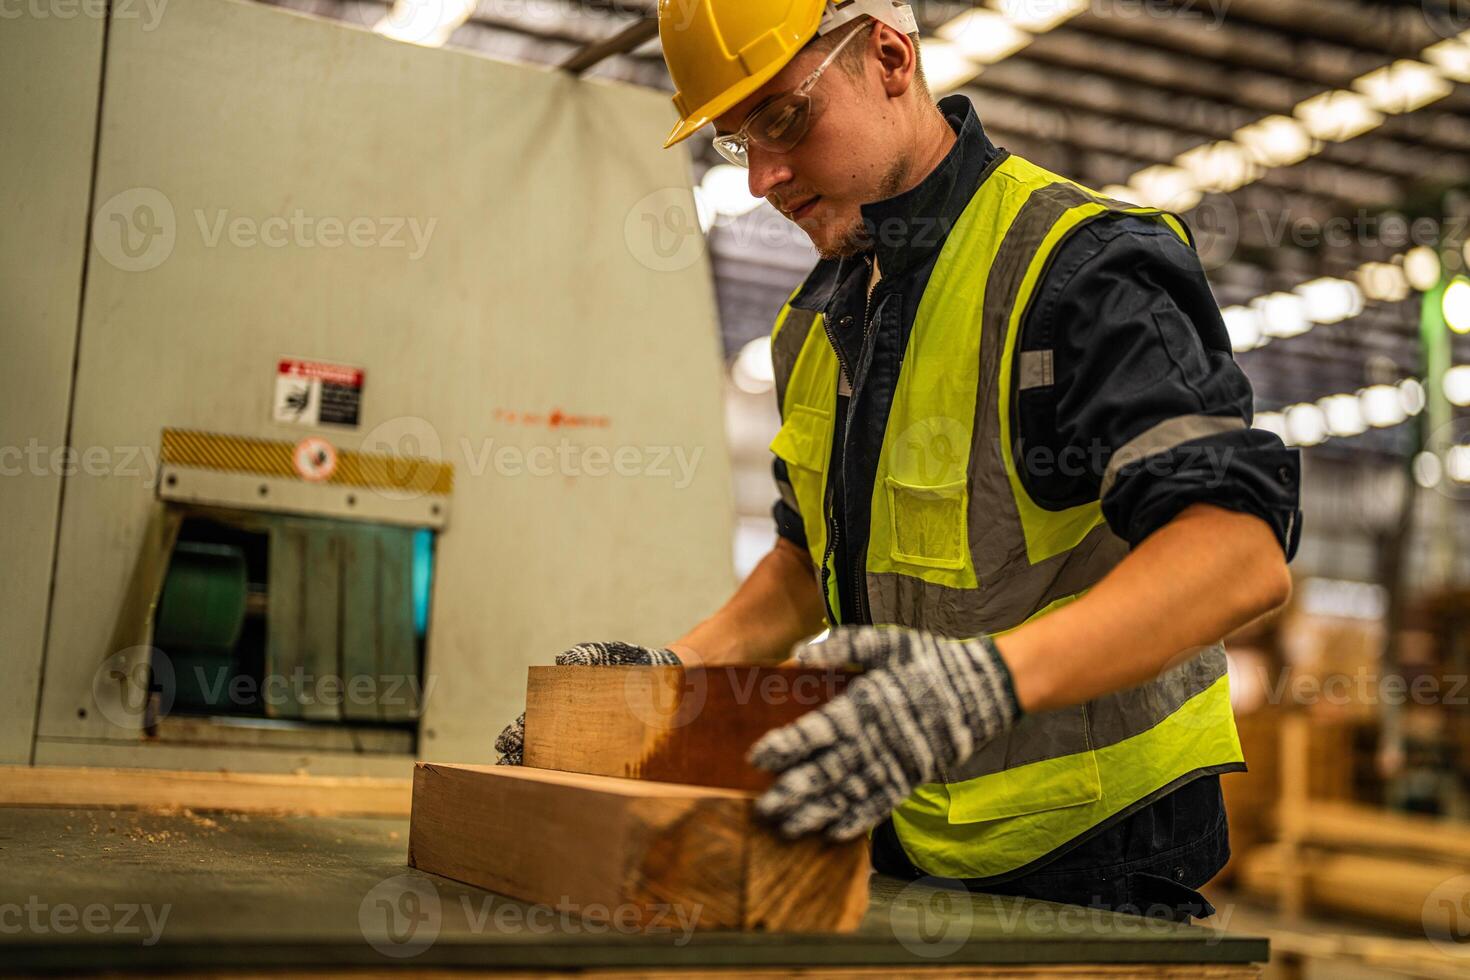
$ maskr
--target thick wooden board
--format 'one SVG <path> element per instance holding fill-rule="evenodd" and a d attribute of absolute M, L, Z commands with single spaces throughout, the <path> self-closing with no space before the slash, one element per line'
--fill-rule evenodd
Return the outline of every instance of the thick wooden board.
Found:
<path fill-rule="evenodd" d="M 522 767 L 452 766 L 420 762 L 415 771 L 408 863 L 415 868 L 593 919 L 606 917 L 655 931 L 668 922 L 690 922 L 697 929 L 740 929 L 803 932 L 855 930 L 867 908 L 869 867 L 865 840 L 835 846 L 818 841 L 784 841 L 754 819 L 751 792 L 616 778 Z"/>
<path fill-rule="evenodd" d="M 745 762 L 747 748 L 768 730 L 785 725 L 843 692 L 850 674 L 839 671 L 790 667 L 603 667 L 593 669 L 574 667 L 530 667 L 526 708 L 525 762 L 528 766 L 572 772 L 748 790 L 768 788 L 773 777 Z"/>
<path fill-rule="evenodd" d="M 1293 822 L 1290 828 L 1303 842 L 1375 852 L 1405 852 L 1448 864 L 1470 865 L 1470 823 L 1427 816 L 1391 812 L 1375 807 L 1349 802 L 1312 799 L 1302 806 L 1282 814 L 1283 821 Z"/>
<path fill-rule="evenodd" d="M 404 779 L 131 769 L 7 766 L 0 768 L 0 806 L 191 809 L 243 812 L 402 816 L 410 812 L 411 781 Z"/>
<path fill-rule="evenodd" d="M 1432 927 L 1442 935 L 1456 929 L 1459 910 L 1470 906 L 1470 876 L 1465 875 L 1463 866 L 1430 863 L 1400 858 L 1310 850 L 1306 848 L 1296 857 L 1283 843 L 1261 845 L 1247 854 L 1240 869 L 1241 882 L 1248 891 L 1267 896 L 1283 896 L 1294 881 L 1302 894 L 1303 907 L 1334 911 L 1419 930 Z"/>

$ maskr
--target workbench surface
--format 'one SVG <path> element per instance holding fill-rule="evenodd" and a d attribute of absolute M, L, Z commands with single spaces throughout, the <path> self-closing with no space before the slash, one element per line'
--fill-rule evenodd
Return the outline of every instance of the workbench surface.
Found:
<path fill-rule="evenodd" d="M 1020 964 L 1089 964 L 1088 975 L 1247 976 L 1267 957 L 1266 940 L 1068 906 L 964 893 L 875 876 L 868 916 L 853 935 L 788 935 L 689 931 L 682 910 L 669 909 L 664 930 L 646 936 L 618 926 L 615 910 L 590 910 L 600 921 L 588 921 L 554 908 L 530 906 L 406 867 L 408 821 L 249 814 L 0 807 L 0 961 L 8 972 L 43 972 L 342 968 L 499 968 L 523 971 L 794 967 L 846 967 L 845 976 L 869 967 L 939 967 L 1009 965 L 1006 976 L 1035 975 Z"/>

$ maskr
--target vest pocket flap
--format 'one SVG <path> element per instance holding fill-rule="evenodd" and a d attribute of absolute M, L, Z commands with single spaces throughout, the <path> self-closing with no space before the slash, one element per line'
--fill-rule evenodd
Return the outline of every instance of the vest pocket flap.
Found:
<path fill-rule="evenodd" d="M 789 464 L 812 470 L 824 470 L 828 451 L 832 421 L 831 413 L 803 405 L 794 405 L 788 412 L 785 420 L 770 446 L 771 451 Z"/>
<path fill-rule="evenodd" d="M 967 555 L 966 481 L 962 479 L 941 485 L 925 486 L 905 483 L 887 475 L 885 481 L 889 506 L 890 528 L 890 556 L 896 562 L 945 569 L 963 569 Z"/>
<path fill-rule="evenodd" d="M 1101 780 L 1095 755 L 1091 750 L 1033 763 L 989 774 L 950 786 L 951 798 L 948 823 L 965 824 L 1015 817 L 1096 802 L 1102 798 Z"/>

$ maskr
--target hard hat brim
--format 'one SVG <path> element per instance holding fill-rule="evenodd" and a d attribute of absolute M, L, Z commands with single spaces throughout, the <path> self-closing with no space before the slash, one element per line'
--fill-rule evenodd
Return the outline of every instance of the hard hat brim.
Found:
<path fill-rule="evenodd" d="M 684 140 L 753 94 L 778 73 L 801 52 L 799 47 L 790 58 L 762 69 L 759 73 L 749 76 L 740 83 L 700 108 L 677 124 L 666 139 L 664 148 L 668 148 Z"/>

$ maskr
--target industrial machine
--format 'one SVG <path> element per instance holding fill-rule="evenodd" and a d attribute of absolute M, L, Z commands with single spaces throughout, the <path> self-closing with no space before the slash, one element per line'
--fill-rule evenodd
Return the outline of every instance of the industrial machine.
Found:
<path fill-rule="evenodd" d="M 720 353 L 706 253 L 694 215 L 689 157 L 660 148 L 672 115 L 666 94 L 390 41 L 361 29 L 238 0 L 197 0 L 150 19 L 116 3 L 97 16 L 18 18 L 0 31 L 0 165 L 37 178 L 0 187 L 0 294 L 6 298 L 0 445 L 22 472 L 0 481 L 4 615 L 0 620 L 0 762 L 398 775 L 411 757 L 489 761 L 498 729 L 521 709 L 527 667 L 588 638 L 665 643 L 712 610 L 733 587 L 729 472 L 723 432 Z"/>

